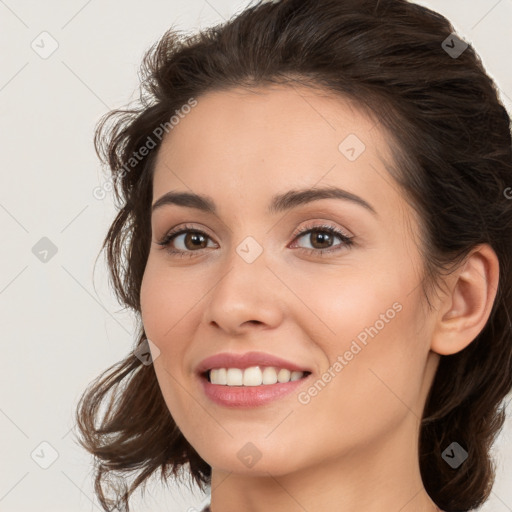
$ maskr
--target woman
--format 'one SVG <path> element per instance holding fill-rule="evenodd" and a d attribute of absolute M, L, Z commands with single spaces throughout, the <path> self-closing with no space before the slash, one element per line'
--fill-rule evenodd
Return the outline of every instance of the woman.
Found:
<path fill-rule="evenodd" d="M 127 509 L 130 495 L 160 467 L 163 481 L 184 467 L 201 488 L 211 484 L 211 511 L 388 511 L 417 512 L 469 510 L 484 503 L 490 494 L 495 468 L 488 452 L 505 419 L 500 404 L 512 386 L 511 286 L 512 204 L 506 191 L 512 182 L 510 119 L 473 48 L 457 37 L 451 24 L 439 14 L 403 0 L 285 0 L 252 6 L 225 24 L 184 39 L 171 30 L 147 54 L 143 62 L 145 95 L 139 108 L 109 113 L 97 129 L 96 148 L 112 171 L 119 212 L 104 241 L 116 294 L 141 320 L 135 350 L 90 385 L 76 411 L 82 445 L 97 457 L 96 491 L 104 510 Z M 110 499 L 101 484 L 126 472 L 137 476 L 128 488 L 120 479 Z M 111 392 L 106 413 L 98 426 L 99 409 Z"/>

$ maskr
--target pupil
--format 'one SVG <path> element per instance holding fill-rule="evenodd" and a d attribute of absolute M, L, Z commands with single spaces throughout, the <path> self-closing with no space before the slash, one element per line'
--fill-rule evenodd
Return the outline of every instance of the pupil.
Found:
<path fill-rule="evenodd" d="M 317 233 L 316 238 L 320 240 L 320 243 L 325 242 L 323 243 L 328 243 L 330 238 L 330 234 L 323 232 L 325 233 Z"/>
<path fill-rule="evenodd" d="M 200 239 L 203 238 L 203 243 L 204 241 L 204 236 L 198 233 L 192 233 L 188 235 L 187 238 L 187 240 L 189 236 L 191 241 L 192 240 L 193 240 L 193 244 L 192 242 L 193 247 L 197 248 L 199 246 L 195 243 L 197 242 L 201 243 Z M 186 248 L 191 248 L 189 247 L 188 247 Z"/>

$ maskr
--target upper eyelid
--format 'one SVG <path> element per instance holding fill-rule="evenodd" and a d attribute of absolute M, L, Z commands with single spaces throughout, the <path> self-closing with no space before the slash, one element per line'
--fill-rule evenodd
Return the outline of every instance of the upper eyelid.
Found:
<path fill-rule="evenodd" d="M 359 224 L 364 223 L 360 216 L 355 214 L 350 208 L 346 210 L 339 205 L 336 208 L 332 205 L 318 205 L 313 202 L 305 204 L 303 208 L 294 210 L 289 212 L 289 218 L 296 219 L 298 223 L 315 221 L 322 222 L 335 223 L 337 228 L 344 232 L 349 237 L 351 231 L 344 227 L 339 227 L 341 221 L 341 225 L 346 222 Z M 219 223 L 220 230 L 232 233 L 232 229 L 216 214 L 212 220 L 209 215 L 199 211 L 199 224 L 201 224 L 201 217 L 209 218 L 208 222 L 213 220 L 215 224 Z M 162 219 L 163 222 L 168 214 L 167 209 L 163 208 L 161 213 L 159 207 L 152 215 L 151 225 L 155 225 L 155 219 Z M 280 222 L 279 221 L 271 226 L 266 232 L 267 233 L 275 228 Z M 179 223 L 176 225 L 187 224 L 185 220 L 183 223 Z M 303 219 L 306 215 L 309 219 Z M 168 232 L 174 229 L 170 228 Z M 157 225 L 161 222 L 158 220 Z M 285 218 L 288 214 L 283 216 Z M 295 224 L 296 221 L 292 220 Z M 181 217 L 181 211 L 179 216 Z M 187 208 L 182 209 L 187 210 Z"/>
<path fill-rule="evenodd" d="M 291 236 L 295 237 L 299 235 L 304 235 L 310 231 L 317 230 L 332 230 L 336 231 L 340 233 L 344 236 L 348 238 L 352 237 L 349 231 L 344 228 L 337 226 L 333 221 L 321 220 L 314 221 L 308 221 L 303 227 L 298 227 L 293 231 Z"/>
<path fill-rule="evenodd" d="M 323 220 L 309 220 L 304 226 L 295 228 L 290 236 L 292 237 L 292 242 L 298 238 L 306 235 L 315 230 L 333 231 L 336 236 L 349 238 L 350 239 L 354 237 L 344 229 L 336 225 L 331 221 Z M 163 241 L 166 240 L 170 241 L 183 234 L 191 232 L 201 232 L 215 242 L 214 237 L 210 234 L 206 228 L 189 225 L 186 223 L 170 229 L 159 239 Z"/>

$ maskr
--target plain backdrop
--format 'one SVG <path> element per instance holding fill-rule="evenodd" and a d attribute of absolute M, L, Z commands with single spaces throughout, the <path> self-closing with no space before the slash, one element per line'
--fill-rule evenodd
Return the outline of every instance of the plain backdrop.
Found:
<path fill-rule="evenodd" d="M 74 409 L 79 397 L 89 382 L 109 366 L 126 356 L 133 349 L 133 318 L 121 309 L 107 283 L 103 257 L 92 271 L 102 240 L 115 213 L 111 192 L 102 200 L 94 198 L 92 190 L 106 180 L 92 144 L 93 130 L 100 117 L 110 109 L 121 107 L 138 97 L 138 70 L 143 53 L 172 25 L 187 32 L 226 20 L 249 4 L 248 0 L 151 0 L 73 1 L 0 0 L 0 127 L 1 143 L 0 226 L 2 238 L 0 273 L 0 304 L 2 339 L 0 363 L 0 512 L 61 512 L 101 510 L 93 492 L 91 457 L 77 444 L 72 435 Z M 426 0 L 418 2 L 445 15 L 454 25 L 459 35 L 474 45 L 490 75 L 496 80 L 507 108 L 512 112 L 512 75 L 510 54 L 512 49 L 512 0 Z M 199 504 L 204 496 L 171 482 L 169 488 L 162 487 L 155 478 L 149 486 L 143 501 L 138 494 L 132 502 L 134 511 L 163 511 L 184 512 Z M 496 512 L 512 511 L 512 468 L 512 415 L 494 447 L 499 470 L 491 499 L 481 510 Z"/>

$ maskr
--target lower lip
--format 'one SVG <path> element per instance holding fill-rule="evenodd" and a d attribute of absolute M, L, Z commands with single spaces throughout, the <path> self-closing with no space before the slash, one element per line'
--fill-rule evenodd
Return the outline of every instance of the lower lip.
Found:
<path fill-rule="evenodd" d="M 250 386 L 232 386 L 212 384 L 205 376 L 201 375 L 200 378 L 206 396 L 216 403 L 223 406 L 238 408 L 243 407 L 254 407 L 264 405 L 290 394 L 293 391 L 303 384 L 312 374 L 310 374 L 303 378 L 285 383 L 278 383 L 270 385 Z"/>

